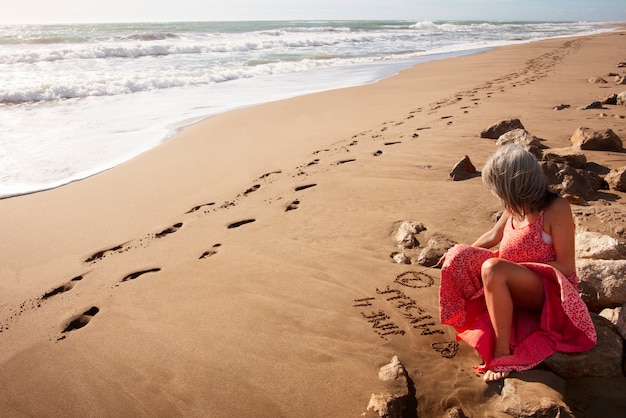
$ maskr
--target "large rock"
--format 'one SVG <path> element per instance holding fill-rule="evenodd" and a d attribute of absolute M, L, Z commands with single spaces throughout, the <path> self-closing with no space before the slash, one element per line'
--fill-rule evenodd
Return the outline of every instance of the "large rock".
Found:
<path fill-rule="evenodd" d="M 613 260 L 623 258 L 625 249 L 623 245 L 616 239 L 610 236 L 594 232 L 584 231 L 576 234 L 575 242 L 576 252 L 576 258 L 581 259 L 596 259 Z"/>
<path fill-rule="evenodd" d="M 509 131 L 503 134 L 497 139 L 496 144 L 499 145 L 504 145 L 514 143 L 521 144 L 527 146 L 535 146 L 537 147 L 541 145 L 539 138 L 538 138 L 524 129 L 518 128 Z"/>
<path fill-rule="evenodd" d="M 623 145 L 621 140 L 610 128 L 603 131 L 596 131 L 592 129 L 584 127 L 579 127 L 571 137 L 570 140 L 573 146 L 580 149 L 585 150 L 614 151 L 622 151 Z"/>
<path fill-rule="evenodd" d="M 419 254 L 418 259 L 418 264 L 429 267 L 437 265 L 436 264 L 446 252 L 450 248 L 456 244 L 456 242 L 442 235 L 436 234 L 430 238 L 426 245 Z"/>
<path fill-rule="evenodd" d="M 524 127 L 519 119 L 506 119 L 498 122 L 485 129 L 480 133 L 480 137 L 483 138 L 498 139 L 502 135 L 514 129 L 524 129 Z"/>
<path fill-rule="evenodd" d="M 605 177 L 605 180 L 611 189 L 623 192 L 626 192 L 626 166 L 611 170 Z"/>
<path fill-rule="evenodd" d="M 454 181 L 458 181 L 467 179 L 475 177 L 479 175 L 475 167 L 468 156 L 466 154 L 463 159 L 457 162 L 449 174 L 449 178 Z"/>
<path fill-rule="evenodd" d="M 582 298 L 590 309 L 596 311 L 606 308 L 611 308 L 623 305 L 626 301 L 626 260 L 602 260 L 580 259 L 577 262 L 577 269 L 579 280 L 579 291 Z"/>
<path fill-rule="evenodd" d="M 399 247 L 405 249 L 409 249 L 418 247 L 420 245 L 416 235 L 427 229 L 421 222 L 411 221 L 404 221 L 398 229 L 396 236 L 396 240 Z"/>
<path fill-rule="evenodd" d="M 566 164 L 552 162 L 550 161 L 542 161 L 540 163 L 547 178 L 551 190 L 565 196 L 572 196 L 577 198 L 576 200 L 568 199 L 573 203 L 582 203 L 587 200 L 590 200 L 595 198 L 599 189 L 603 187 L 603 179 L 595 173 L 587 170 L 576 169 Z"/>
<path fill-rule="evenodd" d="M 600 84 L 606 84 L 607 82 L 605 79 L 599 76 L 593 76 L 595 77 L 591 77 L 587 80 L 589 83 Z"/>
<path fill-rule="evenodd" d="M 572 412 L 564 400 L 566 385 L 564 380 L 549 372 L 536 370 L 524 372 L 519 378 L 505 378 L 500 397 L 492 397 L 490 408 L 495 411 L 501 411 L 513 417 L 546 417 L 562 418 L 573 417 Z"/>
<path fill-rule="evenodd" d="M 603 104 L 612 105 L 616 105 L 617 103 L 617 94 L 613 93 L 611 93 L 604 97 L 601 102 Z"/>
<path fill-rule="evenodd" d="M 623 375 L 623 340 L 616 330 L 614 325 L 606 319 L 596 314 L 592 314 L 593 321 L 597 331 L 598 339 L 596 347 L 590 350 L 579 353 L 565 353 L 557 352 L 542 363 L 556 374 L 564 378 L 601 377 L 613 377 Z"/>
<path fill-rule="evenodd" d="M 580 110 L 584 110 L 599 109 L 603 109 L 602 102 L 600 101 L 595 101 L 586 105 L 581 106 L 576 109 Z"/>
<path fill-rule="evenodd" d="M 389 364 L 382 366 L 379 370 L 378 375 L 379 379 L 383 382 L 384 386 L 380 393 L 372 394 L 368 405 L 366 414 L 362 414 L 367 418 L 379 417 L 392 418 L 401 418 L 407 403 L 409 395 L 409 391 L 407 375 L 403 366 L 396 355 Z"/>
<path fill-rule="evenodd" d="M 623 91 L 617 95 L 616 101 L 616 105 L 626 105 L 626 91 Z"/>
<path fill-rule="evenodd" d="M 543 153 L 543 160 L 557 163 L 566 164 L 574 168 L 579 169 L 585 169 L 587 161 L 585 154 L 580 151 L 580 150 L 572 148 L 560 148 L 554 149 L 555 148 L 547 150 Z"/>

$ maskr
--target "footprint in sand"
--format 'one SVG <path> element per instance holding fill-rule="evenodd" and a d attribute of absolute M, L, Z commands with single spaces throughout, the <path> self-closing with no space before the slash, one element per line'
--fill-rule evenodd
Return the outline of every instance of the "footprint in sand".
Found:
<path fill-rule="evenodd" d="M 227 226 L 228 229 L 232 229 L 237 228 L 243 225 L 257 221 L 254 219 L 247 219 L 245 220 L 244 220 L 232 223 Z"/>
<path fill-rule="evenodd" d="M 295 191 L 299 191 L 303 190 L 317 186 L 317 184 L 306 184 L 308 185 L 299 186 L 294 189 Z"/>
<path fill-rule="evenodd" d="M 243 195 L 246 196 L 251 193 L 257 190 L 262 186 L 259 185 L 255 185 L 245 191 L 244 193 L 243 191 Z"/>
<path fill-rule="evenodd" d="M 89 309 L 83 313 L 74 317 L 70 318 L 61 333 L 66 333 L 72 331 L 82 328 L 87 325 L 94 316 L 99 312 L 99 307 L 94 306 Z"/>
<path fill-rule="evenodd" d="M 165 236 L 173 233 L 179 230 L 183 225 L 183 223 L 177 223 L 172 226 L 156 234 L 155 235 L 156 238 L 161 238 Z"/>
<path fill-rule="evenodd" d="M 75 283 L 75 282 L 79 281 L 83 279 L 83 275 L 75 277 L 68 282 L 60 286 L 55 288 L 50 291 L 45 293 L 41 298 L 43 300 L 47 299 L 58 294 L 63 293 L 72 289 Z"/>
<path fill-rule="evenodd" d="M 336 162 L 336 163 L 333 164 L 335 165 L 339 165 L 347 163 L 356 161 L 356 159 L 344 159 L 346 160 L 341 160 Z"/>
<path fill-rule="evenodd" d="M 218 253 L 216 249 L 220 247 L 221 245 L 222 244 L 218 243 L 214 245 L 213 244 L 213 249 L 206 251 L 199 257 L 199 259 L 203 259 L 208 258 Z"/>
<path fill-rule="evenodd" d="M 151 268 L 153 269 L 144 270 L 132 273 L 128 275 L 121 279 L 121 282 L 126 282 L 130 280 L 133 280 L 145 274 L 149 273 L 158 272 L 162 270 L 159 268 Z"/>
<path fill-rule="evenodd" d="M 187 214 L 195 212 L 202 208 L 206 206 L 212 206 L 216 204 L 213 202 L 209 202 L 211 203 L 208 203 L 196 206 L 192 208 L 188 211 L 186 212 Z"/>
<path fill-rule="evenodd" d="M 124 243 L 119 245 L 111 248 L 96 252 L 84 261 L 86 263 L 91 263 L 99 260 L 103 258 L 108 254 L 106 253 L 116 252 L 120 252 L 124 247 Z"/>
<path fill-rule="evenodd" d="M 286 212 L 289 211 L 297 209 L 299 206 L 300 202 L 299 200 L 295 200 L 289 204 L 286 208 L 285 210 Z"/>

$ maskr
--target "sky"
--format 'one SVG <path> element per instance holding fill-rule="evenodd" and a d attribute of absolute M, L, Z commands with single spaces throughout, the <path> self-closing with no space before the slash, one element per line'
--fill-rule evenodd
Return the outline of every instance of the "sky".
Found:
<path fill-rule="evenodd" d="M 401 0 L 0 0 L 3 7 L 0 16 L 0 23 L 142 22 L 236 20 L 314 20 L 318 19 L 329 20 L 392 19 L 421 21 L 428 20 L 535 20 L 626 22 L 626 0 Z"/>

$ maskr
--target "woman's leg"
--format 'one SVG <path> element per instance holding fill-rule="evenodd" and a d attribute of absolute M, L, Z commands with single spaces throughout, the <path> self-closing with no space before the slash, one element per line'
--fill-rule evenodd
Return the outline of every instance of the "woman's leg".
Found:
<path fill-rule="evenodd" d="M 493 358 L 510 355 L 509 349 L 513 315 L 513 308 L 541 311 L 545 298 L 542 278 L 529 269 L 513 262 L 497 258 L 491 258 L 484 262 L 481 269 L 481 275 L 483 282 L 485 299 L 491 322 L 495 331 L 496 341 Z M 487 371 L 484 377 L 486 381 L 499 380 L 509 373 L 502 373 Z"/>

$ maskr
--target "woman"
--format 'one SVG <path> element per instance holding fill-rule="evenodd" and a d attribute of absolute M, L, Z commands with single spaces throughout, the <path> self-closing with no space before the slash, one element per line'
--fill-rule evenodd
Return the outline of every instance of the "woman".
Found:
<path fill-rule="evenodd" d="M 483 358 L 484 364 L 475 368 L 484 374 L 484 380 L 488 382 L 504 378 L 513 370 L 520 371 L 532 368 L 557 351 L 578 352 L 594 348 L 596 341 L 595 329 L 586 306 L 578 294 L 574 247 L 575 227 L 568 201 L 549 191 L 541 168 L 534 156 L 520 145 L 508 145 L 501 147 L 486 163 L 482 173 L 484 185 L 500 199 L 504 207 L 504 212 L 493 228 L 481 236 L 471 245 L 456 245 L 446 254 L 441 273 L 440 302 L 440 319 L 442 323 L 454 326 L 458 333 L 458 337 L 473 346 Z M 499 250 L 495 251 L 489 249 L 499 244 Z"/>

